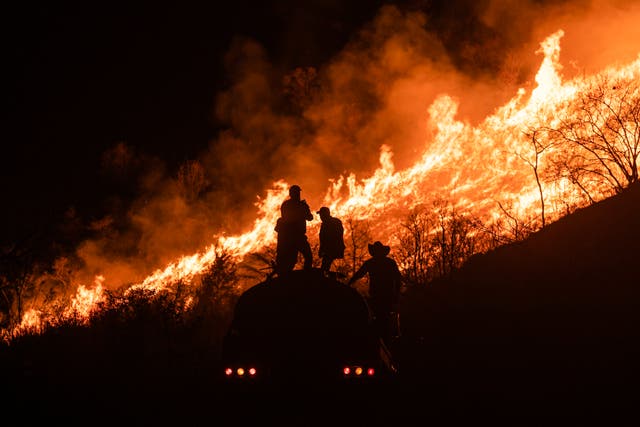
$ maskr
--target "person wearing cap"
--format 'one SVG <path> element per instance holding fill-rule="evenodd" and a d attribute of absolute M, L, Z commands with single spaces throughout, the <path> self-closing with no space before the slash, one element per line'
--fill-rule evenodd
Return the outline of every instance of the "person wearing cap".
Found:
<path fill-rule="evenodd" d="M 344 257 L 345 244 L 343 238 L 344 231 L 342 221 L 338 218 L 331 216 L 329 208 L 325 206 L 320 208 L 317 212 L 322 222 L 319 232 L 319 255 L 322 259 L 321 268 L 322 273 L 326 275 L 329 273 L 332 264 L 335 259 L 340 259 Z"/>
<path fill-rule="evenodd" d="M 368 245 L 368 250 L 371 256 L 353 275 L 348 282 L 350 286 L 356 281 L 368 274 L 369 278 L 369 303 L 373 316 L 373 323 L 381 337 L 388 344 L 392 334 L 393 323 L 399 299 L 402 277 L 396 261 L 389 257 L 390 246 L 384 245 L 379 241 Z"/>
<path fill-rule="evenodd" d="M 301 188 L 297 185 L 292 185 L 289 190 L 289 198 L 281 204 L 281 216 L 276 226 L 275 230 L 278 234 L 278 238 L 276 260 L 276 268 L 279 273 L 284 273 L 294 269 L 297 259 L 298 252 L 302 254 L 304 259 L 304 269 L 311 269 L 313 260 L 311 248 L 306 235 L 306 222 L 314 219 L 310 209 L 306 201 L 301 199 Z"/>

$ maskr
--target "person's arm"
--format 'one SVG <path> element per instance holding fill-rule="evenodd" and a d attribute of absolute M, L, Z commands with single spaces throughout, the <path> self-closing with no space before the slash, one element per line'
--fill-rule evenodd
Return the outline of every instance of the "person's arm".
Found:
<path fill-rule="evenodd" d="M 309 206 L 306 201 L 307 200 L 302 200 L 302 202 L 304 205 L 306 210 L 305 215 L 305 219 L 308 221 L 310 221 L 314 219 L 313 214 L 312 214 Z"/>
<path fill-rule="evenodd" d="M 400 294 L 400 290 L 402 285 L 403 280 L 402 275 L 397 264 L 394 259 L 393 261 L 394 271 L 394 305 L 396 305 L 397 306 Z"/>
<path fill-rule="evenodd" d="M 347 284 L 351 285 L 356 281 L 361 278 L 367 273 L 368 269 L 368 264 L 365 262 L 354 274 L 349 280 Z"/>

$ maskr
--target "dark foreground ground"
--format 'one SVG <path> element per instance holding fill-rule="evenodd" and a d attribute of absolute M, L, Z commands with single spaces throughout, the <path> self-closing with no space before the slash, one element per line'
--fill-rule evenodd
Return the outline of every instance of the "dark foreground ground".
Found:
<path fill-rule="evenodd" d="M 388 425 L 473 425 L 484 423 L 511 425 L 637 425 L 640 392 L 634 368 L 638 360 L 637 354 L 626 353 L 614 342 L 556 342 L 500 342 L 487 337 L 475 340 L 442 340 L 436 345 L 418 337 L 405 335 L 396 345 L 395 352 L 400 368 L 397 378 L 379 384 L 322 386 L 305 380 L 303 373 L 295 385 L 276 387 L 235 387 L 223 381 L 216 358 L 186 363 L 175 362 L 173 366 L 147 366 L 152 360 L 130 355 L 130 364 L 121 363 L 125 359 L 109 361 L 90 351 L 83 354 L 60 347 L 55 355 L 48 352 L 53 348 L 39 347 L 46 353 L 35 355 L 3 353 L 3 425 L 40 425 L 54 423 L 66 425 L 255 425 Z"/>

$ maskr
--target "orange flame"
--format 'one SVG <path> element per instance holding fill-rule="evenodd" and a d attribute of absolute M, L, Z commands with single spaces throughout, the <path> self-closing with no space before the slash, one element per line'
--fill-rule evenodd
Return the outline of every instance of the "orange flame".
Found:
<path fill-rule="evenodd" d="M 69 320 L 74 320 L 83 323 L 87 323 L 98 306 L 104 299 L 103 286 L 104 276 L 98 274 L 94 281 L 94 289 L 89 289 L 82 285 L 79 285 L 76 291 L 76 295 L 72 298 L 69 305 L 65 308 L 60 316 L 52 317 L 46 315 L 44 311 L 33 308 L 28 309 L 24 314 L 19 325 L 10 331 L 2 331 L 0 338 L 9 341 L 13 338 L 28 333 L 42 333 L 47 326 L 53 326 Z"/>
<path fill-rule="evenodd" d="M 535 79 L 537 86 L 526 101 L 524 89 L 520 89 L 516 96 L 475 128 L 455 119 L 458 103 L 448 95 L 441 95 L 429 108 L 429 124 L 438 131 L 419 161 L 413 167 L 395 172 L 391 149 L 384 144 L 380 150 L 380 166 L 370 177 L 358 181 L 354 175 L 342 176 L 332 183 L 321 203 L 340 216 L 351 212 L 358 218 L 383 219 L 399 207 L 410 208 L 444 194 L 457 201 L 456 206 L 489 218 L 499 217 L 496 199 L 512 202 L 517 215 L 534 212 L 539 199 L 527 165 L 514 154 L 528 149 L 521 130 L 532 124 L 536 117 L 560 115 L 567 112 L 559 111 L 560 105 L 574 97 L 596 77 L 574 79 L 564 83 L 559 72 L 560 40 L 565 32 L 560 30 L 545 39 L 537 52 L 545 55 Z M 257 203 L 258 216 L 249 232 L 238 236 L 220 236 L 216 244 L 197 254 L 183 257 L 161 270 L 156 271 L 136 287 L 159 289 L 176 280 L 188 280 L 214 261 L 216 248 L 222 248 L 239 258 L 276 240 L 273 226 L 279 213 L 279 205 L 287 194 L 288 184 L 278 180 L 267 193 L 267 197 Z M 636 78 L 640 73 L 640 58 L 624 68 L 609 70 L 627 78 Z M 545 189 L 545 197 L 551 201 L 566 196 L 563 187 Z M 559 218 L 561 211 L 550 211 L 550 217 Z"/>
<path fill-rule="evenodd" d="M 501 216 L 499 202 L 507 203 L 517 216 L 533 216 L 539 208 L 539 198 L 530 167 L 521 158 L 532 149 L 522 130 L 542 121 L 552 127 L 559 117 L 571 116 L 570 102 L 600 76 L 611 74 L 623 79 L 638 79 L 640 75 L 640 57 L 626 66 L 606 69 L 599 74 L 563 81 L 560 71 L 560 41 L 564 33 L 560 30 L 544 39 L 538 52 L 545 55 L 535 78 L 537 84 L 528 97 L 525 89 L 519 89 L 516 95 L 476 127 L 456 119 L 458 102 L 444 93 L 429 106 L 425 124 L 434 131 L 433 138 L 425 143 L 423 154 L 413 166 L 396 172 L 391 149 L 385 145 L 380 148 L 379 167 L 367 178 L 358 180 L 353 173 L 332 181 L 322 201 L 337 216 L 351 215 L 358 219 L 366 218 L 376 223 L 380 236 L 390 236 L 398 218 L 409 209 L 442 196 L 454 202 L 455 207 L 491 221 Z M 127 290 L 143 289 L 158 291 L 181 281 L 187 283 L 213 263 L 221 250 L 239 259 L 275 241 L 274 225 L 277 219 L 281 202 L 286 198 L 289 184 L 280 179 L 256 202 L 257 217 L 248 232 L 234 236 L 218 235 L 212 245 L 195 254 L 184 256 L 156 271 Z M 549 201 L 547 213 L 548 223 L 563 215 L 567 199 L 578 205 L 581 197 L 565 182 L 561 181 L 544 187 L 544 198 Z M 68 310 L 81 316 L 89 316 L 93 307 L 101 300 L 104 277 L 98 276 L 93 291 L 80 286 Z M 37 329 L 41 322 L 38 310 L 29 310 L 24 316 L 18 332 Z M 595 194 L 605 198 L 605 191 L 596 189 Z M 554 155 L 551 148 L 544 156 Z"/>
<path fill-rule="evenodd" d="M 68 308 L 64 311 L 64 316 L 67 317 L 77 316 L 81 319 L 87 319 L 96 308 L 100 302 L 104 301 L 103 287 L 102 285 L 105 279 L 103 275 L 97 275 L 94 281 L 94 289 L 86 289 L 83 285 L 79 285 L 77 291 Z"/>
<path fill-rule="evenodd" d="M 476 127 L 455 119 L 458 103 L 448 95 L 441 95 L 430 107 L 428 124 L 436 129 L 435 136 L 414 166 L 402 171 L 395 171 L 391 149 L 384 144 L 380 150 L 380 167 L 369 177 L 358 181 L 354 175 L 341 176 L 331 184 L 322 202 L 339 216 L 350 213 L 359 218 L 369 218 L 380 224 L 384 234 L 390 230 L 389 219 L 399 209 L 411 208 L 444 194 L 457 202 L 456 206 L 489 219 L 500 216 L 496 202 L 501 200 L 512 204 L 515 214 L 526 215 L 536 211 L 539 198 L 528 166 L 515 154 L 529 150 L 521 131 L 541 117 L 551 118 L 571 114 L 560 109 L 598 76 L 580 77 L 564 83 L 560 74 L 560 40 L 565 33 L 560 30 L 545 38 L 538 50 L 544 57 L 535 79 L 537 86 L 525 100 L 525 89 L 520 89 L 515 97 Z M 262 201 L 257 202 L 258 214 L 251 230 L 239 236 L 220 236 L 216 243 L 200 253 L 184 257 L 147 277 L 138 287 L 160 289 L 177 280 L 188 280 L 216 259 L 216 248 L 221 248 L 239 258 L 275 241 L 273 227 L 279 213 L 279 205 L 287 195 L 288 183 L 277 180 Z M 640 58 L 623 68 L 604 70 L 628 79 L 637 78 L 640 73 Z M 566 189 L 561 183 L 545 190 L 545 199 L 550 200 L 567 199 Z M 552 203 L 548 217 L 557 219 L 563 211 Z M 571 199 L 578 200 L 577 194 Z"/>

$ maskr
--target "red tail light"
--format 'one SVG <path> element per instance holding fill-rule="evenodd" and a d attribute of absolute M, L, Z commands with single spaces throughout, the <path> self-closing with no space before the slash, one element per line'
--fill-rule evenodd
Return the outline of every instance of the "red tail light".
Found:
<path fill-rule="evenodd" d="M 226 368 L 225 371 L 225 375 L 227 376 L 231 376 L 233 374 L 233 370 L 230 368 Z"/>
<path fill-rule="evenodd" d="M 255 376 L 257 372 L 258 371 L 254 368 L 250 368 L 249 371 L 249 375 L 251 376 Z"/>
<path fill-rule="evenodd" d="M 372 378 L 376 373 L 375 368 L 371 367 L 366 368 L 361 366 L 344 366 L 342 371 L 345 376 L 353 375 L 357 377 L 367 376 Z"/>

